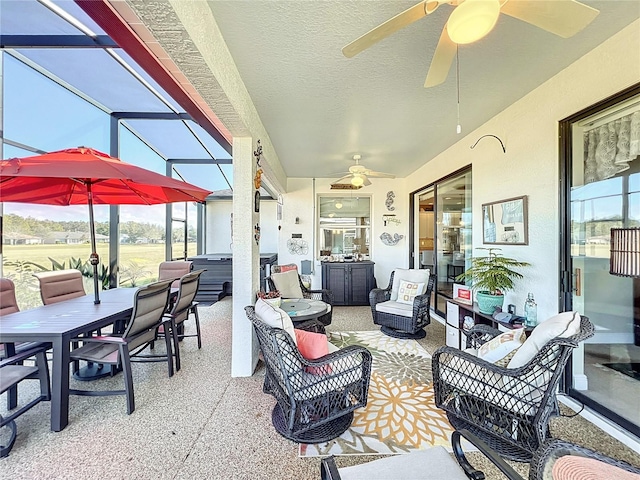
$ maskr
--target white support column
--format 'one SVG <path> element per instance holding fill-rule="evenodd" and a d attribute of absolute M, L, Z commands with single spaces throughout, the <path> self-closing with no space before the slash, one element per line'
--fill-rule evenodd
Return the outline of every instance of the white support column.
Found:
<path fill-rule="evenodd" d="M 233 276 L 233 288 L 232 292 L 233 308 L 232 337 L 232 377 L 251 376 L 258 361 L 258 348 L 252 326 L 244 311 L 244 306 L 255 304 L 255 295 L 259 287 L 259 248 L 254 239 L 254 227 L 259 221 L 259 213 L 254 212 L 254 186 L 255 164 L 253 142 L 251 137 L 241 137 L 233 139 L 233 226 L 232 230 L 233 240 L 232 248 L 233 256 L 232 272 Z M 209 233 L 215 236 L 215 230 Z"/>

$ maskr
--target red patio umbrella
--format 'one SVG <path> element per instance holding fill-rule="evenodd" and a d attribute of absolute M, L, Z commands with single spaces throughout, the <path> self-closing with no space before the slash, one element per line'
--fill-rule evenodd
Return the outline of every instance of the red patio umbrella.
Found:
<path fill-rule="evenodd" d="M 33 203 L 55 205 L 69 205 L 88 204 L 92 253 L 89 260 L 94 267 L 94 281 L 95 303 L 99 303 L 97 267 L 99 260 L 96 250 L 95 229 L 93 211 L 93 204 L 139 204 L 148 205 L 190 201 L 202 202 L 211 192 L 190 184 L 127 163 L 91 148 L 79 147 L 28 157 L 0 160 L 0 202 Z"/>

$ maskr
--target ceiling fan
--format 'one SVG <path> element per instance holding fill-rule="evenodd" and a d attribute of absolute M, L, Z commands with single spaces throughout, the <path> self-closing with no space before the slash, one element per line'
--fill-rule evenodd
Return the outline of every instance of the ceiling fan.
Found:
<path fill-rule="evenodd" d="M 449 4 L 455 7 L 443 29 L 430 66 L 424 86 L 429 87 L 435 86 L 445 81 L 456 53 L 458 44 L 467 44 L 478 40 L 488 34 L 495 25 L 501 12 L 564 38 L 571 37 L 584 28 L 599 14 L 598 10 L 574 0 L 424 0 L 381 24 L 344 47 L 342 51 L 345 56 L 350 58 L 404 27 L 432 13 L 442 4 Z"/>
<path fill-rule="evenodd" d="M 391 178 L 395 178 L 395 175 L 386 173 L 373 171 L 360 164 L 361 155 L 357 154 L 352 157 L 356 164 L 349 168 L 349 172 L 343 172 L 347 174 L 333 183 L 337 184 L 349 183 L 355 187 L 366 186 L 372 184 L 367 177 Z"/>

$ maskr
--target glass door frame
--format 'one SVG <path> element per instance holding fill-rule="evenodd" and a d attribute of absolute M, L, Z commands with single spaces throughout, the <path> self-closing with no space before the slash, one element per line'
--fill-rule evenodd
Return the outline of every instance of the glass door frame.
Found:
<path fill-rule="evenodd" d="M 572 152 L 572 125 L 601 111 L 612 107 L 632 97 L 640 94 L 640 82 L 620 92 L 590 106 L 564 119 L 559 122 L 559 163 L 560 179 L 559 198 L 560 214 L 560 243 L 559 247 L 560 255 L 559 284 L 559 311 L 571 311 L 573 306 L 574 278 L 572 270 L 571 243 L 571 192 L 573 165 Z M 640 436 L 640 426 L 634 424 L 575 388 L 573 384 L 573 355 L 565 371 L 563 381 L 560 387 L 561 391 L 619 425 L 636 436 Z"/>
<path fill-rule="evenodd" d="M 416 233 L 419 228 L 419 206 L 415 202 L 416 195 L 431 189 L 434 195 L 434 252 L 438 252 L 438 237 L 435 233 L 437 231 L 435 223 L 437 219 L 438 206 L 438 195 L 437 186 L 442 183 L 468 173 L 472 173 L 472 165 L 469 164 L 449 174 L 419 188 L 409 193 L 409 217 L 411 221 L 409 225 L 409 269 L 419 268 L 420 264 L 420 259 L 415 255 L 419 248 L 416 238 Z M 446 299 L 446 295 L 439 294 L 436 281 L 436 286 L 431 306 L 434 312 L 444 318 L 447 313 L 438 309 L 438 296 L 441 295 Z M 438 274 L 438 262 L 434 260 L 434 269 L 432 273 Z M 471 180 L 471 187 L 473 185 Z"/>

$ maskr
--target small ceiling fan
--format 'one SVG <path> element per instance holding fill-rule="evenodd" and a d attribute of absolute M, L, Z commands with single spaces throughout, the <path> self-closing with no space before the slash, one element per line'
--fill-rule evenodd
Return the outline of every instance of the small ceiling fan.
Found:
<path fill-rule="evenodd" d="M 495 25 L 501 12 L 564 38 L 571 37 L 584 28 L 599 14 L 598 10 L 574 0 L 424 0 L 390 19 L 353 41 L 342 49 L 344 55 L 350 58 L 399 30 L 432 13 L 442 4 L 449 4 L 455 7 L 443 29 L 430 66 L 424 86 L 429 87 L 435 86 L 445 81 L 456 53 L 458 44 L 467 44 L 478 40 L 488 34 Z"/>
<path fill-rule="evenodd" d="M 336 184 L 340 184 L 349 183 L 357 187 L 372 185 L 368 178 L 368 177 L 391 178 L 395 178 L 395 175 L 386 173 L 373 171 L 360 164 L 361 155 L 357 154 L 352 157 L 356 164 L 349 168 L 349 172 L 342 172 L 347 174 L 333 183 Z"/>

